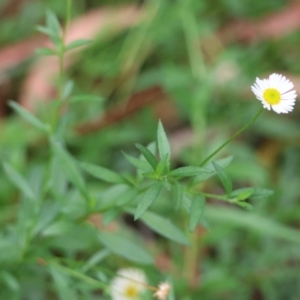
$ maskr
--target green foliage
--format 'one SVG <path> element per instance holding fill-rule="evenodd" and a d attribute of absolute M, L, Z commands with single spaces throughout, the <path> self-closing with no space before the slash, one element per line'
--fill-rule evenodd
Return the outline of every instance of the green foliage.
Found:
<path fill-rule="evenodd" d="M 193 199 L 191 204 L 190 211 L 190 218 L 189 227 L 190 231 L 193 231 L 197 225 L 201 218 L 204 210 L 205 202 L 205 198 L 201 195 L 196 195 Z"/>
<path fill-rule="evenodd" d="M 118 255 L 124 257 L 129 260 L 137 263 L 148 264 L 152 264 L 153 260 L 152 256 L 140 245 L 135 242 L 131 241 L 127 238 L 123 237 L 118 234 L 108 233 L 103 232 L 99 234 L 99 239 L 101 243 L 106 246 L 109 250 Z"/>
<path fill-rule="evenodd" d="M 158 233 L 167 238 L 174 241 L 185 245 L 189 245 L 189 242 L 187 238 L 183 232 L 173 224 L 170 220 L 149 211 L 146 211 L 141 218 L 143 222 L 153 230 Z"/>
<path fill-rule="evenodd" d="M 249 119 L 253 116 L 260 102 L 244 101 L 254 76 L 278 69 L 297 72 L 299 39 L 294 36 L 284 37 L 277 42 L 263 41 L 248 47 L 219 41 L 215 31 L 233 17 L 255 16 L 284 6 L 280 0 L 262 4 L 257 0 L 249 6 L 239 1 L 202 2 L 198 0 L 150 2 L 141 6 L 148 18 L 128 29 L 109 27 L 92 41 L 83 39 L 64 44 L 64 25 L 69 23 L 72 13 L 79 15 L 100 5 L 96 0 L 86 3 L 65 2 L 52 0 L 46 5 L 54 10 L 46 13 L 45 25 L 36 28 L 51 39 L 52 45 L 35 51 L 39 56 L 57 56 L 59 73 L 53 81 L 57 88 L 57 93 L 51 104 L 41 103 L 38 112 L 30 112 L 15 101 L 8 102 L 14 113 L 1 125 L 0 148 L 2 163 L 0 189 L 0 299 L 110 299 L 110 285 L 119 268 L 134 267 L 145 271 L 152 290 L 144 299 L 152 299 L 151 294 L 159 282 L 167 281 L 173 284 L 168 299 L 252 299 L 256 294 L 267 300 L 292 299 L 299 294 L 299 202 L 300 158 L 298 149 L 299 127 L 297 115 L 280 116 L 265 112 L 249 131 L 211 157 L 215 150 Z M 41 21 L 46 4 L 34 0 L 26 14 L 21 7 L 18 18 L 3 21 L 1 26 L 3 41 L 13 42 L 21 37 L 18 32 L 31 33 L 35 24 L 24 26 L 26 20 Z M 131 105 L 130 95 L 158 85 L 168 95 L 158 116 L 164 121 L 158 121 L 152 109 L 144 109 L 126 119 L 120 115 Z M 85 121 L 101 118 L 98 132 L 80 135 L 74 129 Z M 77 50 L 76 64 L 67 71 L 63 69 L 66 53 L 71 55 Z M 11 71 L 12 79 L 23 80 L 27 65 Z M 192 140 L 187 142 L 176 135 L 181 128 Z M 226 72 L 237 73 L 226 81 Z M 111 5 L 125 1 L 104 1 Z"/>

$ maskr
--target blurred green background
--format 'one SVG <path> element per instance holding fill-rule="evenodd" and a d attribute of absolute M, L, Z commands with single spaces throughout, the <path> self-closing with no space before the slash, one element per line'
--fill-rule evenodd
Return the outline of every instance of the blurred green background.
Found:
<path fill-rule="evenodd" d="M 87 36 L 92 42 L 72 56 L 65 69 L 65 79 L 74 81 L 73 97 L 68 108 L 65 139 L 69 150 L 77 160 L 95 163 L 119 172 L 132 170 L 121 151 L 137 156 L 134 142 L 146 145 L 156 139 L 157 119 L 161 119 L 171 141 L 173 166 L 196 165 L 208 154 L 253 116 L 261 106 L 249 89 L 256 77 L 263 78 L 274 72 L 284 74 L 294 82 L 296 90 L 300 91 L 300 42 L 299 33 L 300 21 L 294 16 L 300 9 L 298 1 L 270 0 L 160 1 L 86 1 L 74 0 L 72 4 L 72 19 L 69 31 L 78 18 L 82 18 L 81 37 Z M 233 180 L 235 188 L 252 186 L 272 189 L 275 193 L 270 198 L 253 201 L 254 212 L 249 212 L 209 199 L 206 214 L 210 230 L 197 229 L 197 257 L 194 274 L 181 274 L 181 266 L 187 263 L 180 247 L 154 235 L 140 223 L 135 223 L 124 214 L 114 222 L 128 225 L 126 233 L 151 242 L 147 245 L 168 260 L 167 267 L 158 263 L 154 269 L 149 268 L 148 272 L 155 280 L 170 276 L 173 281 L 176 299 L 256 299 L 287 299 L 300 300 L 300 142 L 300 109 L 297 102 L 294 111 L 287 115 L 279 115 L 266 110 L 254 125 L 218 154 L 219 159 L 233 154 L 233 160 L 227 169 Z M 41 86 L 44 99 L 34 98 L 34 92 L 40 88 L 32 80 L 35 63 L 45 58 L 34 54 L 34 48 L 42 46 L 44 42 L 35 27 L 45 23 L 45 11 L 50 10 L 65 24 L 66 2 L 59 0 L 0 0 L 0 73 L 1 95 L 0 153 L 2 162 L 8 162 L 26 178 L 36 192 L 40 194 L 49 158 L 48 144 L 40 132 L 18 118 L 7 106 L 7 99 L 15 99 L 28 108 L 33 100 L 42 120 L 48 121 L 49 99 L 55 99 L 55 75 L 46 82 L 47 91 Z M 38 236 L 31 243 L 25 260 L 19 261 L 15 256 L 18 246 L 15 230 L 22 233 L 22 219 L 26 214 L 17 190 L 7 177 L 2 167 L 0 173 L 0 299 L 110 299 L 79 278 L 75 279 L 36 262 L 37 257 L 56 257 L 70 261 L 74 268 L 98 251 L 103 251 L 83 223 L 79 223 L 70 230 L 44 233 L 45 238 Z M 55 220 L 74 219 L 80 215 L 81 201 L 76 191 L 70 189 L 66 195 L 69 201 L 63 213 Z M 104 254 L 101 265 L 113 271 L 127 263 Z M 87 185 L 97 196 L 105 193 L 108 186 L 87 176 Z M 169 202 L 162 199 L 154 208 L 162 214 L 176 216 Z M 212 179 L 203 187 L 206 192 L 223 193 L 216 179 Z M 89 28 L 102 18 L 109 24 L 101 27 L 91 35 Z M 102 10 L 117 15 L 111 24 L 102 14 Z M 57 180 L 67 181 L 60 168 L 56 165 Z M 50 214 L 46 204 L 41 220 Z M 104 276 L 99 268 L 95 272 L 100 280 Z M 123 12 L 129 8 L 132 14 L 124 13 L 125 20 L 121 21 Z M 43 72 L 52 69 L 46 62 Z M 123 191 L 115 191 L 116 195 L 121 196 Z"/>

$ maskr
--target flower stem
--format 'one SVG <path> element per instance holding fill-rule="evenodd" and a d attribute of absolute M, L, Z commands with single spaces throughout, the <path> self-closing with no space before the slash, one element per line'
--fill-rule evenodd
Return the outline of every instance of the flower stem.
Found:
<path fill-rule="evenodd" d="M 215 155 L 223 148 L 228 144 L 242 132 L 246 129 L 252 124 L 254 123 L 256 119 L 260 116 L 264 109 L 262 107 L 254 116 L 251 120 L 235 133 L 226 141 L 213 152 L 205 159 L 204 160 L 200 165 L 201 166 L 205 165 L 211 158 Z"/>

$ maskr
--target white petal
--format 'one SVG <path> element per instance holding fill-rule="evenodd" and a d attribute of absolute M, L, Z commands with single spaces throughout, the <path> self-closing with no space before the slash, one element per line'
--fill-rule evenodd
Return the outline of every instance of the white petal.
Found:
<path fill-rule="evenodd" d="M 262 79 L 256 78 L 255 83 L 251 87 L 252 91 L 256 97 L 262 104 L 264 108 L 269 110 L 272 108 L 277 114 L 283 113 L 287 113 L 293 110 L 296 101 L 297 95 L 296 91 L 292 90 L 294 86 L 292 82 L 284 76 L 280 74 L 274 73 L 269 76 L 269 79 Z M 265 90 L 269 88 L 273 88 L 277 90 L 280 94 L 281 100 L 278 104 L 272 105 L 266 101 L 263 97 Z"/>

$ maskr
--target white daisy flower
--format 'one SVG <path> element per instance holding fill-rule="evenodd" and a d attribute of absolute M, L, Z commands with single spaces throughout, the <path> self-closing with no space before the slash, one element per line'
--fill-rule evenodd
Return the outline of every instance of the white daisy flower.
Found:
<path fill-rule="evenodd" d="M 141 300 L 140 296 L 146 289 L 147 283 L 147 279 L 145 273 L 141 270 L 133 268 L 127 268 L 121 269 L 117 272 L 118 275 L 111 281 L 110 287 L 111 295 L 113 300 Z"/>
<path fill-rule="evenodd" d="M 167 297 L 169 293 L 171 286 L 168 282 L 162 282 L 164 283 L 160 283 L 157 290 L 154 294 L 155 297 L 159 300 L 163 300 L 167 299 Z"/>
<path fill-rule="evenodd" d="M 272 108 L 277 114 L 283 113 L 287 113 L 293 110 L 295 103 L 297 95 L 295 90 L 292 90 L 294 86 L 292 82 L 282 75 L 274 73 L 270 75 L 268 79 L 262 79 L 256 78 L 256 82 L 254 84 L 251 88 L 257 99 L 261 101 L 263 105 L 263 107 L 269 110 Z"/>

